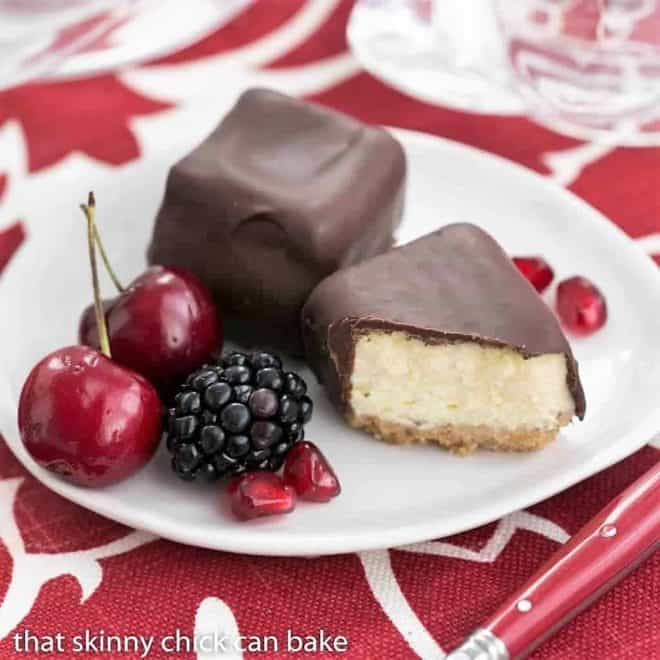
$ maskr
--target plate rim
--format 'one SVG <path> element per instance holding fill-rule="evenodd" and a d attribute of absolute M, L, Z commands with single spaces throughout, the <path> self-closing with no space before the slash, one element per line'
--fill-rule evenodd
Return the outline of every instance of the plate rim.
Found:
<path fill-rule="evenodd" d="M 272 529 L 259 533 L 258 522 L 230 528 L 219 526 L 217 534 L 209 537 L 207 525 L 202 528 L 177 525 L 150 511 L 113 510 L 113 496 L 106 491 L 81 488 L 61 480 L 36 464 L 29 456 L 20 441 L 16 421 L 16 411 L 11 409 L 8 382 L 2 379 L 4 394 L 0 399 L 1 418 L 14 419 L 12 427 L 5 430 L 5 441 L 10 450 L 27 471 L 46 487 L 71 502 L 121 524 L 153 534 L 157 537 L 201 548 L 263 556 L 324 556 L 398 547 L 445 537 L 481 526 L 555 495 L 622 460 L 650 442 L 660 429 L 660 407 L 650 410 L 646 417 L 622 436 L 616 444 L 569 469 L 557 472 L 546 480 L 534 483 L 522 491 L 512 493 L 505 499 L 486 502 L 475 510 L 450 518 L 436 518 L 377 531 L 323 534 L 313 533 L 288 537 L 286 532 Z M 404 129 L 390 129 L 402 142 L 441 143 L 445 149 L 467 150 L 471 156 L 511 170 L 516 176 L 527 177 L 531 183 L 545 187 L 549 194 L 562 196 L 599 228 L 599 232 L 620 245 L 638 262 L 639 273 L 644 273 L 650 284 L 660 296 L 660 278 L 655 265 L 625 232 L 598 210 L 553 180 L 511 160 L 476 147 L 435 135 Z"/>

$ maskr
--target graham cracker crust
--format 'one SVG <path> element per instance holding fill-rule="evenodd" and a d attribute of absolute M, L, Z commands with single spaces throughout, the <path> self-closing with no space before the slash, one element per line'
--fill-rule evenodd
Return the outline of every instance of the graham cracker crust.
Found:
<path fill-rule="evenodd" d="M 372 416 L 357 416 L 349 413 L 348 423 L 355 428 L 363 429 L 377 438 L 393 444 L 435 443 L 458 455 L 468 455 L 480 448 L 499 451 L 531 451 L 540 449 L 555 439 L 561 427 L 569 423 L 572 417 L 564 414 L 558 418 L 557 425 L 549 429 L 524 429 L 509 431 L 504 431 L 480 425 L 476 426 L 464 425 L 457 426 L 449 425 L 430 427 L 420 427 L 381 420 Z"/>

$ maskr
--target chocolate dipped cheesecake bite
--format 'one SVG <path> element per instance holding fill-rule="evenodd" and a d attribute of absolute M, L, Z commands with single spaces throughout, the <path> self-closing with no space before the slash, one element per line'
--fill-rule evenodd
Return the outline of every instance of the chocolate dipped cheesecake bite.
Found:
<path fill-rule="evenodd" d="M 435 442 L 459 453 L 468 453 L 479 447 L 506 450 L 537 450 L 555 438 L 560 427 L 585 414 L 585 401 L 576 361 L 554 315 L 490 235 L 472 224 L 454 224 L 361 264 L 330 275 L 314 291 L 303 309 L 302 326 L 308 360 L 349 423 L 393 443 Z"/>
<path fill-rule="evenodd" d="M 203 143 L 171 169 L 148 255 L 150 263 L 180 266 L 191 270 L 209 287 L 226 322 L 227 334 L 246 344 L 268 345 L 301 354 L 300 311 L 307 297 L 318 282 L 335 271 L 381 253 L 391 247 L 393 232 L 401 220 L 406 166 L 404 153 L 398 142 L 384 129 L 367 126 L 343 114 L 268 90 L 254 88 L 244 93 L 230 112 Z"/>

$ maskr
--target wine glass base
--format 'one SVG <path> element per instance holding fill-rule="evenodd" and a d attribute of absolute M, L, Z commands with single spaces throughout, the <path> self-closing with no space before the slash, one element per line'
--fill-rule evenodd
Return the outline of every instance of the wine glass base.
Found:
<path fill-rule="evenodd" d="M 538 113 L 531 111 L 530 119 L 550 130 L 581 141 L 620 147 L 655 147 L 660 146 L 660 112 L 657 120 L 658 130 L 648 131 L 641 131 L 631 126 L 623 126 L 618 129 L 600 129 L 575 123 L 560 117 L 548 115 L 540 112 Z"/>
<path fill-rule="evenodd" d="M 647 108 L 646 112 L 633 113 L 624 119 L 613 117 L 589 115 L 576 117 L 553 106 L 544 98 L 539 98 L 538 92 L 523 83 L 520 87 L 522 96 L 526 102 L 530 118 L 539 124 L 558 133 L 583 141 L 614 146 L 641 147 L 660 146 L 660 106 Z"/>
<path fill-rule="evenodd" d="M 444 41 L 435 33 L 430 24 L 419 20 L 401 3 L 357 3 L 351 15 L 347 30 L 348 41 L 354 55 L 364 69 L 374 76 L 398 90 L 428 103 L 441 105 L 462 111 L 485 114 L 516 115 L 525 113 L 525 104 L 516 90 L 510 69 L 499 62 L 458 63 L 450 43 Z"/>

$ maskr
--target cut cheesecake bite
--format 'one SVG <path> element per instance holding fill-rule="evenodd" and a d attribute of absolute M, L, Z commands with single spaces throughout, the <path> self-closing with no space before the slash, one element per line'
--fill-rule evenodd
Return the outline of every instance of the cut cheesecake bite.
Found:
<path fill-rule="evenodd" d="M 555 437 L 560 427 L 584 415 L 585 402 L 575 359 L 555 317 L 491 236 L 472 224 L 455 224 L 366 262 L 331 275 L 314 290 L 303 310 L 303 335 L 309 361 L 349 423 L 393 443 L 435 442 L 463 454 L 480 447 L 507 450 L 539 449 Z"/>

